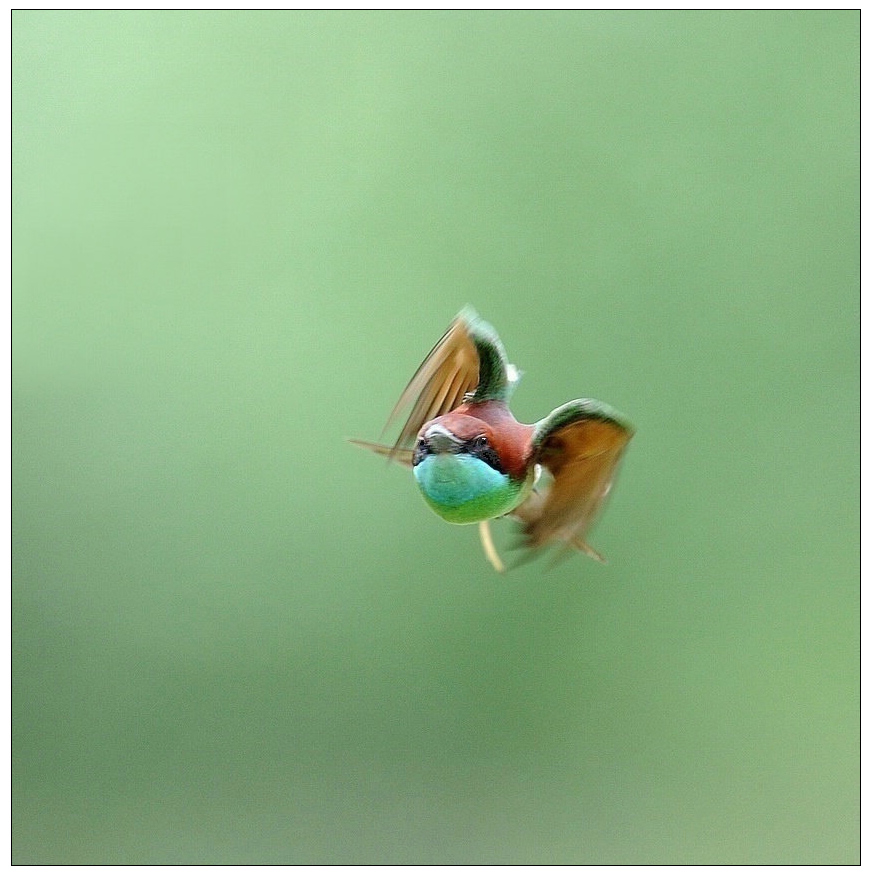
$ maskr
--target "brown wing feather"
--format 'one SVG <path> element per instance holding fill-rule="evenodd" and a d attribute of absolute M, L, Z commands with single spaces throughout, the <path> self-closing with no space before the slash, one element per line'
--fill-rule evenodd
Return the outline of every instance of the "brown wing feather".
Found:
<path fill-rule="evenodd" d="M 527 508 L 524 530 L 528 546 L 537 547 L 556 539 L 581 549 L 589 548 L 584 539 L 587 532 L 610 490 L 618 464 L 633 433 L 618 422 L 597 417 L 579 419 L 551 432 L 539 443 L 536 461 L 546 467 L 553 477 L 553 482 L 538 507 Z"/>
<path fill-rule="evenodd" d="M 461 404 L 465 395 L 475 389 L 479 380 L 479 357 L 474 343 L 470 336 L 464 318 L 460 315 L 454 321 L 420 366 L 400 397 L 385 426 L 386 430 L 404 407 L 412 403 L 412 410 L 392 450 L 394 455 L 402 449 L 412 446 L 419 430 L 426 422 L 455 408 Z"/>
<path fill-rule="evenodd" d="M 515 509 L 511 514 L 523 524 L 525 532 L 533 524 L 540 520 L 542 515 L 550 488 L 550 484 L 546 486 L 541 486 L 536 488 L 522 505 Z M 568 546 L 585 553 L 598 562 L 605 563 L 604 557 L 589 544 L 584 539 L 580 534 L 568 538 L 565 542 Z"/>
<path fill-rule="evenodd" d="M 348 439 L 350 443 L 362 448 L 370 450 L 380 455 L 387 457 L 390 461 L 394 461 L 406 467 L 411 468 L 413 453 L 411 449 L 403 449 L 397 450 L 391 447 L 371 442 L 354 439 Z"/>

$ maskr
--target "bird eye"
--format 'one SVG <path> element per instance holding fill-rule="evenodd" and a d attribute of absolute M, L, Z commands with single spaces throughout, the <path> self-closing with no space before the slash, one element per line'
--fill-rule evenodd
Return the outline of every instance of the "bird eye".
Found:
<path fill-rule="evenodd" d="M 469 453 L 501 473 L 504 473 L 503 467 L 496 451 L 491 447 L 487 438 L 483 433 L 474 437 L 468 443 Z"/>
<path fill-rule="evenodd" d="M 413 454 L 413 460 L 412 458 L 413 467 L 418 465 L 425 456 L 432 452 L 432 449 L 427 440 L 422 438 L 418 442 L 415 447 Z"/>

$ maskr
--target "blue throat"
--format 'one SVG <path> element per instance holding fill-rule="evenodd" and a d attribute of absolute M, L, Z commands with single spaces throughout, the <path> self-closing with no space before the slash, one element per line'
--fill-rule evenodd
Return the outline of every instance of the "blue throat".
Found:
<path fill-rule="evenodd" d="M 530 479 L 520 482 L 514 481 L 507 475 L 499 472 L 482 460 L 467 453 L 431 453 L 423 458 L 413 469 L 414 476 L 425 500 L 434 511 L 449 522 L 460 524 L 473 523 L 503 515 L 516 507 L 529 491 Z"/>

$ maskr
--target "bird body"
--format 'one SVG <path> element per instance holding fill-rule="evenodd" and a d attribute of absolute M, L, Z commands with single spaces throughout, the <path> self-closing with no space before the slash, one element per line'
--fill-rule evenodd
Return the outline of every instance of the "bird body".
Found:
<path fill-rule="evenodd" d="M 515 509 L 528 495 L 533 485 L 535 469 L 526 464 L 525 451 L 534 428 L 517 422 L 503 402 L 490 400 L 464 404 L 456 410 L 434 419 L 421 430 L 413 457 L 413 473 L 427 504 L 438 514 L 451 523 L 475 523 L 505 515 Z"/>
<path fill-rule="evenodd" d="M 459 524 L 478 523 L 487 556 L 498 571 L 503 568 L 489 535 L 488 520 L 509 515 L 521 521 L 525 546 L 536 549 L 554 541 L 602 560 L 583 538 L 611 488 L 616 470 L 633 430 L 621 415 L 603 403 L 584 398 L 566 403 L 535 424 L 518 423 L 507 403 L 520 377 L 517 369 L 509 364 L 498 335 L 469 307 L 460 313 L 414 375 L 391 414 L 388 425 L 406 405 L 412 410 L 393 447 L 360 441 L 353 442 L 410 467 L 425 501 L 442 519 Z M 540 473 L 545 469 L 548 485 L 540 487 Z"/>

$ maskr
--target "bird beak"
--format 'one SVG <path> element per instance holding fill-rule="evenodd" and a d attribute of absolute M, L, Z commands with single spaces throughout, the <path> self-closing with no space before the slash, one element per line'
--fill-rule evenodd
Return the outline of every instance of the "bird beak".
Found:
<path fill-rule="evenodd" d="M 425 432 L 424 437 L 434 453 L 458 453 L 463 446 L 463 442 L 456 437 L 456 436 L 439 424 L 434 424 Z"/>

